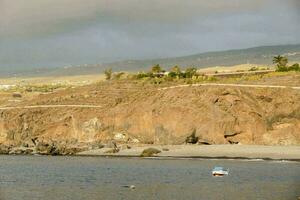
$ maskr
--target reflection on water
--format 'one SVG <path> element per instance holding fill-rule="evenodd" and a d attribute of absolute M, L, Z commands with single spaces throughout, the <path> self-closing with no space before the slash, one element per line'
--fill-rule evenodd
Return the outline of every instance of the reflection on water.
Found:
<path fill-rule="evenodd" d="M 192 199 L 217 200 L 221 199 L 240 200 L 245 199 L 280 200 L 295 200 L 300 194 L 300 163 L 278 162 L 268 162 L 262 161 L 258 162 L 213 160 L 162 160 L 88 157 L 53 157 L 31 156 L 0 156 L 0 200 L 33 200 L 38 199 L 73 200 L 80 199 L 92 200 L 103 199 L 107 200 L 118 199 L 176 199 L 181 200 Z M 211 169 L 216 165 L 231 169 L 229 176 L 221 178 L 211 177 Z M 136 185 L 134 190 L 124 187 L 126 185 Z"/>

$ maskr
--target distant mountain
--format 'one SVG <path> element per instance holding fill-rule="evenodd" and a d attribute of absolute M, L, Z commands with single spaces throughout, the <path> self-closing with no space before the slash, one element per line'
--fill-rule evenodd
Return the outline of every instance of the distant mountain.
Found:
<path fill-rule="evenodd" d="M 89 64 L 80 66 L 64 67 L 48 69 L 36 70 L 15 73 L 11 72 L 1 73 L 2 75 L 29 76 L 36 76 L 79 75 L 101 73 L 107 68 L 111 68 L 115 71 L 145 71 L 155 64 L 160 64 L 162 67 L 167 69 L 175 65 L 183 67 L 193 66 L 194 67 L 200 68 L 216 66 L 229 66 L 243 64 L 247 63 L 251 64 L 266 65 L 272 65 L 272 58 L 276 55 L 282 55 L 287 56 L 290 62 L 300 61 L 300 44 L 295 45 L 264 46 L 245 49 L 230 50 L 214 52 L 210 52 L 180 57 L 145 60 L 130 60 L 118 62 L 102 64 Z"/>

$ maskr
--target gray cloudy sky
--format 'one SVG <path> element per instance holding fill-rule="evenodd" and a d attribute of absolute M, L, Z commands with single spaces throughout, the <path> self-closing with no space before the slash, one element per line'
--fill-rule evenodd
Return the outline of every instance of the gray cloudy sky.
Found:
<path fill-rule="evenodd" d="M 88 63 L 99 63 L 127 59 L 140 59 L 188 55 L 202 52 L 264 45 L 291 44 L 300 43 L 300 0 L 182 0 L 0 0 L 0 69 L 18 69 L 72 65 Z"/>

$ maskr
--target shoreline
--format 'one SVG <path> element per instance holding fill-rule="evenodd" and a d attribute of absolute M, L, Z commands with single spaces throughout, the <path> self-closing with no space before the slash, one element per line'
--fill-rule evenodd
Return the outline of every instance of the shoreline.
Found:
<path fill-rule="evenodd" d="M 300 159 L 283 159 L 285 158 L 275 159 L 266 157 L 264 158 L 258 157 L 260 158 L 239 157 L 217 157 L 197 156 L 159 156 L 145 157 L 129 155 L 114 155 L 110 154 L 104 155 L 82 155 L 78 154 L 72 155 L 55 155 L 35 154 L 0 154 L 0 159 L 2 155 L 3 156 L 11 156 L 20 157 L 18 156 L 25 157 L 30 157 L 34 156 L 43 157 L 80 157 L 85 158 L 83 157 L 89 158 L 87 157 L 93 158 L 91 157 L 108 158 L 115 159 L 119 158 L 128 159 L 138 159 L 159 160 L 216 160 L 237 161 L 241 161 L 258 162 L 263 162 L 261 161 L 269 162 L 267 161 L 274 162 L 287 162 L 300 163 Z"/>
<path fill-rule="evenodd" d="M 252 145 L 227 145 L 229 144 L 221 145 L 159 145 L 137 144 L 119 144 L 115 153 L 114 148 L 110 148 L 106 147 L 82 151 L 72 154 L 51 154 L 41 153 L 34 151 L 31 153 L 25 153 L 25 149 L 19 153 L 21 151 L 14 151 L 17 153 L 1 154 L 0 155 L 23 156 L 47 156 L 70 157 L 94 157 L 117 158 L 131 158 L 154 159 L 160 159 L 164 160 L 173 159 L 192 159 L 215 160 L 234 160 L 257 161 L 275 161 L 300 162 L 300 146 L 274 146 Z M 153 148 L 161 152 L 160 153 L 144 157 L 141 155 L 144 150 L 149 148 Z"/>
<path fill-rule="evenodd" d="M 71 157 L 93 157 L 108 158 L 115 159 L 113 158 L 136 159 L 142 159 L 161 160 L 219 160 L 238 161 L 245 161 L 258 162 L 262 161 L 279 162 L 295 162 L 300 163 L 300 159 L 281 159 L 263 158 L 259 158 L 239 157 L 208 157 L 200 156 L 202 157 L 192 156 L 183 157 L 175 156 L 160 156 L 146 157 L 136 156 L 116 155 L 68 155 Z"/>
<path fill-rule="evenodd" d="M 271 146 L 249 145 L 141 145 L 135 146 L 129 149 L 122 150 L 116 153 L 105 153 L 107 150 L 107 148 L 92 150 L 84 151 L 76 154 L 75 156 L 87 156 L 110 157 L 120 157 L 135 158 L 139 157 L 144 149 L 150 148 L 154 148 L 159 150 L 162 152 L 152 156 L 143 158 L 168 159 L 198 159 L 241 160 L 253 160 L 276 161 L 293 161 L 300 162 L 300 146 Z"/>

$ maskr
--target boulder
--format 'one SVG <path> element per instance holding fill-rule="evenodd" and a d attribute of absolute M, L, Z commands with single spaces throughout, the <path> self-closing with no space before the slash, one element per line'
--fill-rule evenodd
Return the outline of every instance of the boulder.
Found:
<path fill-rule="evenodd" d="M 131 148 L 131 146 L 130 146 L 126 144 L 120 146 L 120 150 L 132 149 Z"/>
<path fill-rule="evenodd" d="M 39 141 L 36 146 L 37 147 L 35 147 L 37 152 L 40 153 L 44 153 L 48 152 L 51 147 L 50 147 L 48 143 L 43 142 Z"/>
<path fill-rule="evenodd" d="M 88 149 L 87 146 L 70 145 L 64 144 L 59 144 L 55 142 L 48 142 L 50 143 L 42 142 L 38 142 L 35 148 L 36 153 L 44 155 L 54 155 L 52 156 L 59 155 L 73 155 L 79 152 L 84 151 Z"/>
<path fill-rule="evenodd" d="M 9 154 L 19 155 L 26 154 L 31 154 L 33 153 L 33 149 L 32 148 L 28 148 L 23 146 L 18 146 L 20 147 L 14 147 L 10 149 Z"/>
<path fill-rule="evenodd" d="M 80 152 L 87 150 L 86 148 L 76 147 L 69 147 L 71 148 L 66 148 L 64 151 L 59 154 L 60 155 L 74 155 Z"/>
<path fill-rule="evenodd" d="M 105 146 L 107 148 L 117 148 L 117 145 L 115 141 L 114 140 L 110 140 L 110 142 L 109 140 Z"/>
<path fill-rule="evenodd" d="M 233 131 L 225 131 L 224 133 L 224 137 L 227 138 L 228 137 L 232 137 L 237 135 L 240 133 Z"/>
<path fill-rule="evenodd" d="M 106 146 L 99 142 L 95 142 L 90 145 L 90 149 L 93 149 L 91 150 L 96 149 L 100 149 L 105 147 Z"/>
<path fill-rule="evenodd" d="M 35 147 L 35 145 L 34 140 L 30 139 L 26 139 L 28 140 L 25 140 L 22 144 L 23 147 L 30 148 Z"/>
<path fill-rule="evenodd" d="M 103 153 L 109 154 L 111 154 L 118 153 L 120 150 L 118 148 L 112 148 L 108 150 Z"/>
<path fill-rule="evenodd" d="M 51 142 L 47 143 L 48 142 L 38 142 L 36 146 L 35 145 L 35 149 L 38 154 L 47 155 L 60 155 L 59 153 L 60 149 L 58 149 L 55 143 Z"/>
<path fill-rule="evenodd" d="M 9 154 L 11 148 L 5 145 L 0 145 L 0 154 Z"/>
<path fill-rule="evenodd" d="M 161 151 L 157 149 L 153 148 L 149 148 L 144 150 L 143 151 L 140 156 L 143 157 L 151 157 L 157 154 L 161 153 Z"/>
<path fill-rule="evenodd" d="M 135 143 L 136 144 L 141 142 L 137 139 L 135 138 L 134 138 L 129 138 L 128 142 L 131 143 Z"/>
<path fill-rule="evenodd" d="M 128 141 L 128 138 L 125 133 L 115 133 L 114 136 L 114 140 L 119 141 L 124 141 L 124 143 L 127 139 Z"/>
<path fill-rule="evenodd" d="M 17 92 L 16 92 L 12 94 L 12 97 L 15 98 L 22 98 L 22 94 Z"/>
<path fill-rule="evenodd" d="M 33 149 L 29 149 L 29 148 L 23 151 L 25 152 L 22 153 L 27 154 L 32 154 L 33 153 Z"/>
<path fill-rule="evenodd" d="M 197 143 L 200 145 L 212 145 L 212 142 L 205 139 L 199 139 Z"/>
<path fill-rule="evenodd" d="M 13 149 L 9 152 L 9 154 L 20 155 L 24 153 L 24 150 L 23 149 L 15 148 Z"/>

